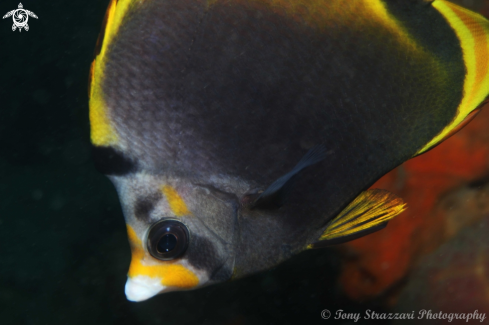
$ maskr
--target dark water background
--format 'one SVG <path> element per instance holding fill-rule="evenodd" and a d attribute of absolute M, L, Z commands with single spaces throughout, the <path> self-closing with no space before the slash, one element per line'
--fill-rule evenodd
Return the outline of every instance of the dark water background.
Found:
<path fill-rule="evenodd" d="M 348 321 L 323 320 L 319 314 L 323 309 L 362 312 L 369 308 L 380 312 L 384 309 L 373 302 L 358 304 L 348 300 L 337 285 L 339 269 L 339 255 L 333 250 L 308 251 L 272 270 L 241 280 L 192 291 L 164 294 L 142 303 L 128 303 L 123 292 L 130 256 L 123 218 L 116 193 L 109 180 L 95 171 L 90 158 L 87 85 L 88 74 L 94 47 L 108 1 L 91 0 L 49 1 L 30 0 L 23 2 L 24 8 L 33 11 L 40 19 L 29 18 L 30 31 L 11 32 L 12 18 L 0 20 L 0 294 L 0 324 L 307 324 L 348 323 Z M 18 7 L 18 1 L 1 0 L 0 15 Z"/>

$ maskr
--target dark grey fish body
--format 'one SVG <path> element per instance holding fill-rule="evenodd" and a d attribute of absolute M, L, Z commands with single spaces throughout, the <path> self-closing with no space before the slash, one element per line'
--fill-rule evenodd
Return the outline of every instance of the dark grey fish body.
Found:
<path fill-rule="evenodd" d="M 155 285 L 151 294 L 125 288 L 132 300 L 142 300 L 157 292 L 208 284 L 270 268 L 318 241 L 330 222 L 356 197 L 383 175 L 406 160 L 431 147 L 434 140 L 448 128 L 460 112 L 466 72 L 460 40 L 440 9 L 425 1 L 356 0 L 345 3 L 338 0 L 293 2 L 265 0 L 179 1 L 114 1 L 109 9 L 101 47 L 93 67 L 91 98 L 92 139 L 96 161 L 117 187 L 132 236 L 133 256 L 142 260 L 129 271 L 129 278 L 146 277 Z M 188 245 L 175 262 L 199 278 L 194 286 L 159 282 L 172 265 L 158 248 L 145 248 L 151 227 L 165 219 L 178 220 L 188 228 Z M 322 159 L 295 172 L 276 207 L 264 207 L 257 198 L 275 181 L 292 170 L 308 151 L 319 146 L 323 148 Z M 174 241 L 168 233 L 165 240 Z"/>

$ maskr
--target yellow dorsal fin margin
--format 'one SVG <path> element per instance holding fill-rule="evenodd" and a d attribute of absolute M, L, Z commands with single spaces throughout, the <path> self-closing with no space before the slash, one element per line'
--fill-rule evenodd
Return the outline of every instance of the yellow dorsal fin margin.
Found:
<path fill-rule="evenodd" d="M 89 85 L 89 114 L 91 129 L 91 140 L 94 145 L 99 146 L 109 146 L 117 144 L 119 139 L 116 131 L 110 120 L 109 112 L 102 89 L 102 85 L 105 75 L 106 56 L 109 47 L 112 43 L 126 15 L 132 7 L 143 1 L 139 0 L 111 0 L 107 10 L 103 28 L 97 44 L 98 49 L 90 70 Z"/>
<path fill-rule="evenodd" d="M 489 21 L 482 16 L 469 10 L 465 9 L 447 1 L 438 0 L 433 2 L 433 6 L 443 15 L 448 23 L 455 32 L 459 40 L 463 55 L 463 59 L 466 69 L 466 75 L 464 81 L 463 97 L 457 109 L 456 117 L 436 136 L 414 155 L 418 155 L 428 150 L 448 137 L 453 130 L 462 123 L 467 116 L 481 104 L 489 94 Z"/>
<path fill-rule="evenodd" d="M 331 221 L 319 239 L 319 242 L 308 246 L 308 248 L 312 248 L 336 244 L 361 237 L 374 231 L 379 230 L 385 226 L 386 222 L 398 215 L 406 209 L 406 205 L 403 200 L 392 193 L 388 191 L 379 189 L 371 189 L 361 193 L 334 219 Z"/>

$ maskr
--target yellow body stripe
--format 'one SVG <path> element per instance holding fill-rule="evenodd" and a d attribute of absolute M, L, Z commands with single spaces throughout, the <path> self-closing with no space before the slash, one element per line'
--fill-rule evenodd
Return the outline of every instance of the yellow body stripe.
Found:
<path fill-rule="evenodd" d="M 143 2 L 140 0 L 112 0 L 107 10 L 106 17 L 106 25 L 102 35 L 103 41 L 100 52 L 93 61 L 91 69 L 91 79 L 89 92 L 90 100 L 89 105 L 90 109 L 89 114 L 91 129 L 91 140 L 94 145 L 101 146 L 115 145 L 118 141 L 118 136 L 113 126 L 110 121 L 108 110 L 101 87 L 104 79 L 104 70 L 106 63 L 106 57 L 107 51 L 112 41 L 117 33 L 125 15 L 133 4 Z"/>
<path fill-rule="evenodd" d="M 190 215 L 191 213 L 188 209 L 184 201 L 173 187 L 168 185 L 165 185 L 161 187 L 162 194 L 163 193 L 164 194 L 169 204 L 170 208 L 172 211 L 177 217 L 185 215 Z"/>
<path fill-rule="evenodd" d="M 154 261 L 153 257 L 148 257 L 143 248 L 141 241 L 132 227 L 127 224 L 127 230 L 132 252 L 132 258 L 128 273 L 128 277 L 143 276 L 147 276 L 153 278 L 157 278 L 161 279 L 161 284 L 165 286 L 187 289 L 193 288 L 199 284 L 199 279 L 193 272 L 182 265 L 170 262 L 162 261 Z M 145 262 L 146 258 L 152 262 L 149 263 Z"/>
<path fill-rule="evenodd" d="M 419 151 L 415 154 L 417 155 L 429 149 L 440 142 L 450 134 L 450 131 L 457 127 L 468 115 L 482 103 L 489 93 L 489 65 L 489 21 L 480 15 L 472 12 L 447 1 L 438 0 L 433 2 L 433 6 L 442 14 L 450 25 L 454 30 L 460 42 L 463 54 L 463 58 L 466 68 L 466 74 L 464 82 L 464 88 L 462 101 L 459 105 L 455 118 L 434 138 Z"/>

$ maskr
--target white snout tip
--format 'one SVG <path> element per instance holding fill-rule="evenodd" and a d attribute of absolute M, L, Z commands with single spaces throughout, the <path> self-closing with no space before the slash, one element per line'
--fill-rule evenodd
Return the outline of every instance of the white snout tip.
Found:
<path fill-rule="evenodd" d="M 136 276 L 134 277 L 128 278 L 125 287 L 125 291 L 126 297 L 129 301 L 138 302 L 146 300 L 156 295 L 166 288 L 161 283 L 161 279 L 157 278 L 153 278 L 146 276 Z"/>

